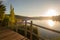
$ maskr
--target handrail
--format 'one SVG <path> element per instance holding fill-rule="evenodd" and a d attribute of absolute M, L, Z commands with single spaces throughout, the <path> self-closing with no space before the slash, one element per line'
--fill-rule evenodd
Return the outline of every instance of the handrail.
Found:
<path fill-rule="evenodd" d="M 41 28 L 44 29 L 54 32 L 59 33 L 60 35 L 60 31 L 55 30 L 51 29 L 41 26 L 35 24 L 31 24 L 33 25 Z M 28 24 L 30 24 L 29 21 Z"/>
<path fill-rule="evenodd" d="M 32 35 L 36 36 L 42 40 L 46 40 L 45 39 L 32 32 Z M 25 32 L 25 29 L 18 28 L 21 30 L 24 30 Z M 30 33 L 30 31 L 28 30 L 26 31 Z"/>
<path fill-rule="evenodd" d="M 27 24 L 30 24 L 31 28 L 32 26 L 33 25 L 39 27 L 43 29 L 47 30 L 58 33 L 59 35 L 60 33 L 60 31 L 55 30 L 48 28 L 35 24 L 32 23 L 32 20 L 31 23 L 30 23 L 26 21 L 25 20 L 26 24 L 25 22 L 25 26 L 26 28 Z M 27 30 L 22 28 L 22 29 L 20 27 L 20 30 L 23 30 L 26 32 L 32 33 L 30 34 L 33 35 L 42 40 L 46 40 L 45 39 L 39 36 L 33 32 L 30 31 L 32 30 Z"/>

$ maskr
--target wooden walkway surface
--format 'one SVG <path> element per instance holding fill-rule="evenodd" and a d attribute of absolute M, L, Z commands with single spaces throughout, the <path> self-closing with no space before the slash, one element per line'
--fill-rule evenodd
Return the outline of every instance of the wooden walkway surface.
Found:
<path fill-rule="evenodd" d="M 0 27 L 0 40 L 27 40 L 25 39 L 29 40 L 28 39 L 21 35 L 9 29 L 2 27 Z"/>

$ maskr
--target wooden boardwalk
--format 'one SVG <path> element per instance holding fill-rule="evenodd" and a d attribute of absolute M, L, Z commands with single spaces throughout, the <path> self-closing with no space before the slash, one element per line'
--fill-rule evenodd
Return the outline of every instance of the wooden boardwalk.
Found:
<path fill-rule="evenodd" d="M 9 29 L 2 27 L 0 27 L 0 40 L 28 40 L 28 39 L 21 35 Z"/>

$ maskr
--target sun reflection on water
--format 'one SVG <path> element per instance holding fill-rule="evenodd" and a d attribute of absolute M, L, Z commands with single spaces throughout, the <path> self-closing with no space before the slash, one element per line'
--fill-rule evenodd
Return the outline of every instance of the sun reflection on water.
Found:
<path fill-rule="evenodd" d="M 48 20 L 47 22 L 50 27 L 53 27 L 55 24 L 56 23 L 52 20 Z"/>

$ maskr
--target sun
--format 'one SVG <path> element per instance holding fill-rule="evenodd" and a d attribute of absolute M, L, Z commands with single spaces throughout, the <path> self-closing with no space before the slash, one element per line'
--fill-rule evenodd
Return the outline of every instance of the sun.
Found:
<path fill-rule="evenodd" d="M 48 9 L 48 10 L 45 14 L 45 16 L 56 16 L 57 15 L 57 11 L 54 9 Z"/>

